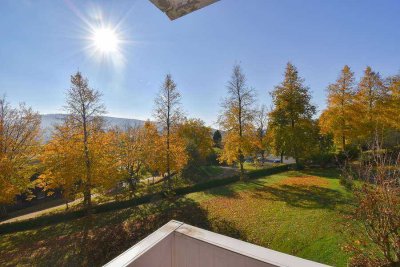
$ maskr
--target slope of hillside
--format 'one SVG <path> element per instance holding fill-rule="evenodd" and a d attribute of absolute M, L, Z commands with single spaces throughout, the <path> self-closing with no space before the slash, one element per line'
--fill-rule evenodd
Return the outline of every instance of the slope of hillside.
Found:
<path fill-rule="evenodd" d="M 43 114 L 45 115 L 41 115 L 41 128 L 43 132 L 43 136 L 45 141 L 48 141 L 54 128 L 56 125 L 61 123 L 66 116 L 65 114 Z M 114 127 L 116 126 L 122 128 L 129 126 L 139 126 L 143 125 L 145 121 L 141 120 L 134 119 L 120 118 L 105 116 L 103 116 L 104 119 L 107 127 Z"/>

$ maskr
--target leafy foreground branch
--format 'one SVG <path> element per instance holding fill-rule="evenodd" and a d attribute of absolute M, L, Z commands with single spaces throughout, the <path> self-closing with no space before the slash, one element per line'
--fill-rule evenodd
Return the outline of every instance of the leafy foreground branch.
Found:
<path fill-rule="evenodd" d="M 361 161 L 360 165 L 344 173 L 344 179 L 351 181 L 358 179 L 362 179 L 362 185 L 354 189 L 355 195 L 358 205 L 352 219 L 362 223 L 364 230 L 360 233 L 353 233 L 360 238 L 345 247 L 347 250 L 352 252 L 353 256 L 350 262 L 351 266 L 400 266 L 400 168 L 399 164 L 400 154 L 396 157 L 385 152 L 380 152 L 375 148 L 371 155 L 367 158 Z M 347 184 L 352 184 L 352 182 L 347 182 Z"/>

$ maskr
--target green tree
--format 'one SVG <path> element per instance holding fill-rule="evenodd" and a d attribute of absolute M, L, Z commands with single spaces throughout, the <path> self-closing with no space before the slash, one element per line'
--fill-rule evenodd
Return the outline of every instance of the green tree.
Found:
<path fill-rule="evenodd" d="M 222 138 L 221 132 L 218 130 L 216 130 L 213 135 L 213 140 L 215 148 L 216 147 L 221 148 Z"/>
<path fill-rule="evenodd" d="M 296 67 L 288 62 L 286 69 L 283 82 L 275 88 L 271 95 L 272 95 L 274 107 L 269 114 L 270 120 L 270 129 L 272 129 L 274 141 L 277 150 L 283 154 L 294 158 L 298 165 L 300 160 L 309 155 L 311 149 L 315 143 L 312 137 L 313 125 L 312 117 L 316 112 L 316 108 L 310 103 L 311 99 L 309 88 L 303 85 L 304 80 L 299 77 Z"/>

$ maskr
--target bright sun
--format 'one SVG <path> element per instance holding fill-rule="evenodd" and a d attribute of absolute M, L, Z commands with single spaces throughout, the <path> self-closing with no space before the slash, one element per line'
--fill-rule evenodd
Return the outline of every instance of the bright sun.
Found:
<path fill-rule="evenodd" d="M 113 53 L 118 51 L 118 46 L 120 42 L 117 33 L 113 30 L 109 28 L 99 28 L 94 31 L 92 41 L 93 39 L 93 43 L 97 50 L 103 53 L 108 54 Z"/>

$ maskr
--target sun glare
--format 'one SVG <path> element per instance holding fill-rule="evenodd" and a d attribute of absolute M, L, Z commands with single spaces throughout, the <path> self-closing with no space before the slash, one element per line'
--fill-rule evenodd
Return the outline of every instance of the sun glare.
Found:
<path fill-rule="evenodd" d="M 94 31 L 92 40 L 94 46 L 98 51 L 102 53 L 107 54 L 118 52 L 118 48 L 120 41 L 117 34 L 114 29 L 106 28 L 99 28 Z"/>

